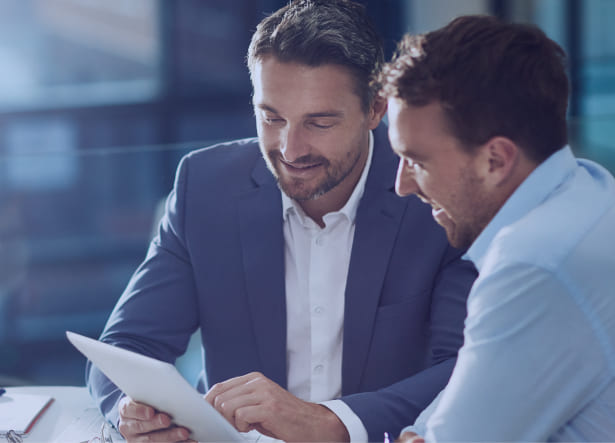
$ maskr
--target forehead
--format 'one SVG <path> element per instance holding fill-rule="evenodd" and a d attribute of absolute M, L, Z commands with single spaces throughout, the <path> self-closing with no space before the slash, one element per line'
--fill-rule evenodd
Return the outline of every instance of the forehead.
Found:
<path fill-rule="evenodd" d="M 389 129 L 389 135 L 394 150 L 399 154 L 410 156 L 419 156 L 433 154 L 434 147 L 454 145 L 456 140 L 449 131 L 445 114 L 440 104 L 436 102 L 423 106 L 415 106 L 409 105 L 399 98 L 389 98 L 388 103 Z"/>
<path fill-rule="evenodd" d="M 256 63 L 252 72 L 252 79 L 254 91 L 253 101 L 255 105 L 266 105 L 281 111 L 303 109 L 307 112 L 318 112 L 324 109 L 350 110 L 354 108 L 360 109 L 361 104 L 360 99 L 355 90 L 355 80 L 348 69 L 341 66 L 329 64 L 315 67 L 293 62 L 281 62 L 271 56 Z"/>

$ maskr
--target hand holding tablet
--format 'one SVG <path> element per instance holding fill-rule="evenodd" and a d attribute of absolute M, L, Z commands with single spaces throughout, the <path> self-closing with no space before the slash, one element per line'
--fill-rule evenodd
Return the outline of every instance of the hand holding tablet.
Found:
<path fill-rule="evenodd" d="M 179 373 L 173 365 L 124 349 L 114 346 L 68 331 L 67 336 L 70 342 L 107 376 L 115 384 L 127 395 L 134 400 L 148 405 L 171 416 L 174 423 L 191 431 L 190 438 L 203 442 L 245 442 L 246 438 L 240 433 L 202 397 Z"/>

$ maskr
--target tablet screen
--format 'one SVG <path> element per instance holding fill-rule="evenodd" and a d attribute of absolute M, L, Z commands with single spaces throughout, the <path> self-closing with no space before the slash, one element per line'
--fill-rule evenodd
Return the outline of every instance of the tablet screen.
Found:
<path fill-rule="evenodd" d="M 175 424 L 188 428 L 192 433 L 190 437 L 200 442 L 245 442 L 246 438 L 240 433 L 202 397 L 200 393 L 185 380 L 173 365 L 121 348 L 68 331 L 67 336 L 70 342 L 108 377 L 113 383 L 134 400 L 151 406 L 170 415 Z"/>

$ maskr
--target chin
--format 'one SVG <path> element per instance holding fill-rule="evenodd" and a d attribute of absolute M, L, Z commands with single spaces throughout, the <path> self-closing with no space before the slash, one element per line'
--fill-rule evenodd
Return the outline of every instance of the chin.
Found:
<path fill-rule="evenodd" d="M 447 238 L 450 244 L 454 247 L 460 249 L 465 249 L 469 247 L 473 241 L 473 239 L 469 239 L 469 235 L 464 235 L 464 233 L 459 231 L 456 226 L 446 229 Z"/>
<path fill-rule="evenodd" d="M 294 183 L 287 183 L 283 180 L 279 180 L 280 187 L 285 194 L 289 197 L 295 200 L 300 201 L 306 201 L 311 200 L 318 197 L 317 190 L 308 188 L 302 185 L 298 185 Z"/>

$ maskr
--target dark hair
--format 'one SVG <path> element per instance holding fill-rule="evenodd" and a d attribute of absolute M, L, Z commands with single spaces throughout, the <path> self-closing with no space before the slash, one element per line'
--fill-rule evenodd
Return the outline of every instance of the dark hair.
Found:
<path fill-rule="evenodd" d="M 291 2 L 260 22 L 251 40 L 247 56 L 247 61 L 251 74 L 257 61 L 270 55 L 283 62 L 295 62 L 315 67 L 327 64 L 334 64 L 347 68 L 355 79 L 355 89 L 362 102 L 363 108 L 366 112 L 377 93 L 377 87 L 371 83 L 383 65 L 384 58 L 381 40 L 367 16 L 363 5 L 347 0 L 297 0 Z"/>
<path fill-rule="evenodd" d="M 531 159 L 539 163 L 567 143 L 566 113 L 569 87 L 565 70 L 566 58 L 564 50 L 535 26 L 524 24 L 506 24 L 491 16 L 461 16 L 439 30 L 415 36 L 406 35 L 399 44 L 392 61 L 385 66 L 378 80 L 382 86 L 381 94 L 386 97 L 396 97 L 413 106 L 422 106 L 437 101 L 442 105 L 452 132 L 469 151 L 496 136 L 505 136 L 518 144 Z"/>

